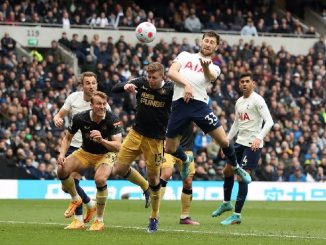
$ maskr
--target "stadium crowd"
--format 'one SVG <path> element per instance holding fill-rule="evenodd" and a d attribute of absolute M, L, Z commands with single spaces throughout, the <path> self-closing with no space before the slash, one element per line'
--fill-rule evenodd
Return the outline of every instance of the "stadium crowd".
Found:
<path fill-rule="evenodd" d="M 64 130 L 54 127 L 53 118 L 69 94 L 79 88 L 77 75 L 63 61 L 57 48 L 57 42 L 62 43 L 74 51 L 81 62 L 81 71 L 89 70 L 96 73 L 100 82 L 100 89 L 109 95 L 109 103 L 113 112 L 122 119 L 125 136 L 133 122 L 135 109 L 135 97 L 129 94 L 122 97 L 111 93 L 112 86 L 136 76 L 144 75 L 144 66 L 153 61 L 159 61 L 167 68 L 180 51 L 198 52 L 198 41 L 192 45 L 184 38 L 180 43 L 176 38 L 169 44 L 163 38 L 154 48 L 140 43 L 134 46 L 129 45 L 122 36 L 116 41 L 110 37 L 101 41 L 97 35 L 90 37 L 84 36 L 81 43 L 76 35 L 70 40 L 63 32 L 61 39 L 52 41 L 52 47 L 41 55 L 42 59 L 36 58 L 29 64 L 26 57 L 17 58 L 14 41 L 7 32 L 1 39 L 0 59 L 0 159 L 0 178 L 20 178 L 51 179 L 56 178 L 56 158 Z M 257 82 L 257 91 L 265 98 L 276 124 L 267 138 L 259 167 L 254 176 L 255 180 L 266 181 L 326 181 L 326 78 L 325 62 L 326 46 L 322 36 L 310 49 L 308 54 L 295 56 L 283 48 L 275 51 L 267 44 L 257 45 L 252 41 L 246 44 L 241 38 L 237 45 L 230 46 L 224 39 L 213 61 L 220 66 L 222 73 L 209 89 L 210 104 L 227 131 L 234 120 L 234 104 L 239 95 L 238 82 L 239 75 L 243 72 L 252 71 Z M 223 180 L 222 168 L 226 162 L 218 156 L 219 147 L 210 137 L 202 134 L 198 129 L 194 128 L 195 139 L 194 146 L 196 169 L 195 180 Z M 144 159 L 140 159 L 133 164 L 144 175 Z M 93 173 L 87 173 L 85 178 L 91 178 Z M 175 172 L 173 178 L 180 179 L 179 175 Z M 65 126 L 69 124 L 67 119 Z"/>
<path fill-rule="evenodd" d="M 302 24 L 288 11 L 282 15 L 273 11 L 273 1 L 222 1 L 200 0 L 188 2 L 183 0 L 171 0 L 168 5 L 163 1 L 158 1 L 154 2 L 149 0 L 137 1 L 97 1 L 81 0 L 77 2 L 57 0 L 49 1 L 12 1 L 4 0 L 0 6 L 0 21 L 9 24 L 13 23 L 36 24 L 42 23 L 48 25 L 61 25 L 65 28 L 69 28 L 75 25 L 85 25 L 100 28 L 108 27 L 112 28 L 123 27 L 134 27 L 145 20 L 154 23 L 158 28 L 172 28 L 177 31 L 190 32 L 199 32 L 203 29 L 209 29 L 213 30 L 241 32 L 242 35 L 255 35 L 268 32 L 277 35 L 280 33 L 284 35 L 291 33 L 296 35 L 309 34 L 316 34 L 313 26 L 304 29 Z"/>

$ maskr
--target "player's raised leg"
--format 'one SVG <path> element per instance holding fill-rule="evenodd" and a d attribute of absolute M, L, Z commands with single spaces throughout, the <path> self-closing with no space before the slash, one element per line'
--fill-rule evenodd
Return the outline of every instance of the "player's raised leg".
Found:
<path fill-rule="evenodd" d="M 239 166 L 235 152 L 233 144 L 230 143 L 224 130 L 222 126 L 220 126 L 209 133 L 216 141 L 221 147 L 230 164 L 232 165 L 234 173 L 235 173 L 241 177 L 244 182 L 249 184 L 252 180 L 251 181 L 251 176 L 244 170 Z"/>
<path fill-rule="evenodd" d="M 143 194 L 145 198 L 145 208 L 148 208 L 150 205 L 151 200 L 150 197 L 149 183 L 148 182 L 138 171 L 131 167 L 130 167 L 127 173 L 124 177 L 124 178 L 133 183 L 141 187 L 143 191 Z"/>

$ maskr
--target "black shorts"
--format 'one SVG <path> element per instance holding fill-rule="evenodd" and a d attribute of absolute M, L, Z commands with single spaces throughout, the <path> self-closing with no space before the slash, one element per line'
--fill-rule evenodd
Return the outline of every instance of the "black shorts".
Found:
<path fill-rule="evenodd" d="M 234 147 L 235 149 L 237 160 L 239 164 L 243 169 L 247 169 L 254 170 L 258 167 L 258 163 L 260 158 L 262 149 L 260 148 L 255 151 L 252 151 L 250 147 L 244 146 L 240 144 L 236 143 L 235 143 Z"/>
<path fill-rule="evenodd" d="M 182 134 L 187 125 L 192 121 L 206 134 L 221 126 L 220 122 L 209 106 L 209 105 L 204 102 L 196 100 L 190 100 L 188 103 L 184 102 L 183 98 L 182 98 L 172 103 L 172 109 L 168 124 L 166 136 L 169 138 L 174 138 Z"/>

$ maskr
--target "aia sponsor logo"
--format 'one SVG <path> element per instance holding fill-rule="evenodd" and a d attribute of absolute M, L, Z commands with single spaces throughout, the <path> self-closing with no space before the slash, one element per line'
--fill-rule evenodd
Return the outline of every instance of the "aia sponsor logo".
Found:
<path fill-rule="evenodd" d="M 246 113 L 239 113 L 239 118 L 241 121 L 250 120 L 249 115 Z"/>
<path fill-rule="evenodd" d="M 192 65 L 194 64 L 190 61 L 188 62 L 187 62 L 184 68 L 184 69 L 188 69 L 195 72 L 199 72 L 203 73 L 203 70 L 201 65 L 199 64 Z"/>

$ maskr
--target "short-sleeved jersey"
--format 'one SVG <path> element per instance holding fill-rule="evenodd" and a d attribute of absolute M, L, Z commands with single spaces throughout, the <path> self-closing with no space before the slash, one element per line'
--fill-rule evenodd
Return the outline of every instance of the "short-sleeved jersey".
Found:
<path fill-rule="evenodd" d="M 91 109 L 89 101 L 85 101 L 84 98 L 84 94 L 82 91 L 78 91 L 70 94 L 66 99 L 64 104 L 62 108 L 70 113 L 72 117 L 78 113 L 82 112 L 83 111 Z M 74 136 L 71 143 L 71 146 L 79 148 L 82 144 L 82 136 L 80 131 L 78 131 Z"/>
<path fill-rule="evenodd" d="M 81 148 L 87 152 L 94 154 L 104 154 L 110 151 L 101 144 L 94 141 L 90 139 L 90 131 L 97 130 L 101 132 L 102 138 L 107 140 L 111 140 L 111 136 L 116 135 L 122 132 L 121 127 L 121 123 L 119 119 L 114 115 L 108 111 L 107 111 L 104 119 L 98 124 L 92 120 L 90 115 L 92 110 L 88 110 L 77 114 L 73 117 L 72 122 L 68 129 L 71 134 L 75 134 L 79 129 L 82 135 L 82 139 L 83 139 Z"/>
<path fill-rule="evenodd" d="M 85 101 L 84 98 L 84 92 L 82 91 L 78 91 L 72 93 L 67 97 L 63 106 L 61 107 L 65 110 L 69 112 L 71 117 L 72 117 L 78 113 L 83 112 L 81 111 L 89 110 L 91 109 L 90 105 L 90 101 Z M 78 148 L 82 145 L 82 136 L 80 131 L 77 131 L 77 132 L 74 136 L 71 143 L 71 146 Z M 110 112 L 110 107 L 111 106 L 107 105 L 107 108 Z"/>
<path fill-rule="evenodd" d="M 237 100 L 235 107 L 235 122 L 232 126 L 228 136 L 231 140 L 239 131 L 236 143 L 249 147 L 255 138 L 258 138 L 262 140 L 260 147 L 263 147 L 263 139 L 273 125 L 273 121 L 265 100 L 260 95 L 255 92 L 251 92 L 253 93 L 247 98 L 241 97 Z M 264 127 L 262 127 L 264 120 L 265 122 Z"/>
<path fill-rule="evenodd" d="M 193 54 L 188 52 L 181 52 L 174 60 L 173 62 L 177 62 L 181 64 L 181 67 L 179 72 L 183 78 L 184 78 L 189 82 L 193 89 L 193 93 L 194 97 L 193 99 L 197 100 L 202 101 L 208 104 L 208 100 L 207 89 L 211 82 L 207 80 L 204 76 L 203 69 L 200 63 L 200 58 L 206 60 L 208 59 L 204 58 L 198 53 Z M 184 86 L 177 83 L 175 83 L 173 101 L 177 100 L 184 97 Z M 211 63 L 208 68 L 217 72 L 217 78 L 220 74 L 220 68 L 216 65 Z"/>
<path fill-rule="evenodd" d="M 147 80 L 145 77 L 140 77 L 129 81 L 137 86 L 137 92 L 136 96 L 137 102 L 137 107 L 133 129 L 144 136 L 155 139 L 164 139 L 167 127 L 168 118 L 171 110 L 172 99 L 173 95 L 173 83 L 169 81 L 165 82 L 162 88 L 158 89 L 151 89 Z"/>

